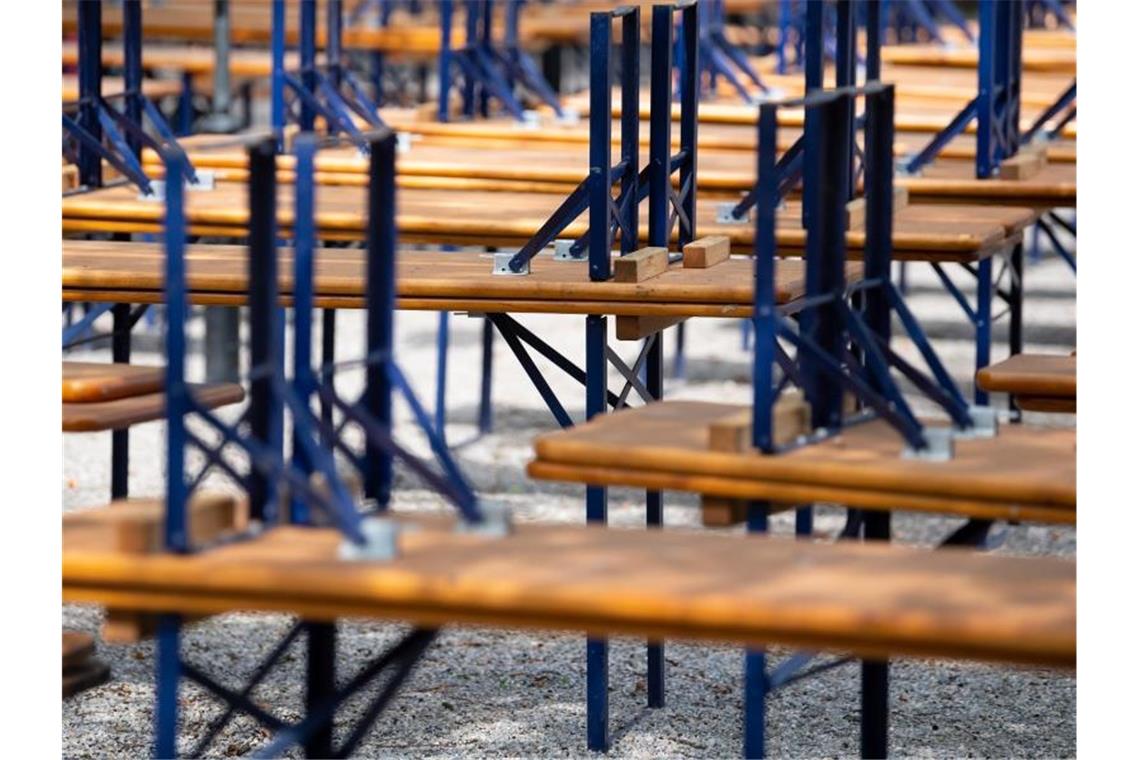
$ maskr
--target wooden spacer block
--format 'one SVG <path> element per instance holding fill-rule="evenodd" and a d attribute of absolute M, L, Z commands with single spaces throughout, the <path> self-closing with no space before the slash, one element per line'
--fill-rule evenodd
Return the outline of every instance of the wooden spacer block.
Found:
<path fill-rule="evenodd" d="M 125 499 L 99 508 L 66 514 L 63 519 L 65 545 L 79 545 L 88 548 L 134 554 L 143 554 L 161 551 L 163 544 L 164 503 L 157 499 Z M 187 509 L 188 537 L 190 544 L 202 543 L 243 527 L 246 520 L 246 504 L 227 494 L 203 493 L 192 497 Z"/>
<path fill-rule="evenodd" d="M 613 278 L 616 283 L 637 283 L 645 281 L 661 274 L 668 269 L 668 249 L 661 247 L 646 247 L 615 259 L 613 263 Z"/>
<path fill-rule="evenodd" d="M 866 199 L 861 196 L 847 203 L 847 229 L 851 230 L 863 227 L 866 221 Z M 893 211 L 895 215 L 909 204 L 909 192 L 906 187 L 895 185 L 893 189 Z"/>
<path fill-rule="evenodd" d="M 701 524 L 706 527 L 731 527 L 747 520 L 747 501 L 701 494 Z"/>
<path fill-rule="evenodd" d="M 619 341 L 639 340 L 650 336 L 684 321 L 685 317 L 661 316 L 635 316 L 617 315 L 616 320 L 616 336 Z"/>
<path fill-rule="evenodd" d="M 1017 154 L 1002 161 L 999 170 L 999 178 L 1010 180 L 1023 180 L 1031 178 L 1042 170 L 1048 162 L 1044 146 L 1035 145 L 1020 148 Z"/>
<path fill-rule="evenodd" d="M 717 235 L 708 236 L 695 240 L 684 246 L 683 251 L 683 268 L 708 268 L 727 260 L 730 256 L 730 241 L 727 236 Z"/>
<path fill-rule="evenodd" d="M 709 450 L 733 453 L 749 451 L 752 447 L 752 409 L 741 409 L 709 425 Z M 810 432 L 810 408 L 800 393 L 790 393 L 781 397 L 773 407 L 773 442 L 778 445 L 789 443 L 799 436 Z"/>

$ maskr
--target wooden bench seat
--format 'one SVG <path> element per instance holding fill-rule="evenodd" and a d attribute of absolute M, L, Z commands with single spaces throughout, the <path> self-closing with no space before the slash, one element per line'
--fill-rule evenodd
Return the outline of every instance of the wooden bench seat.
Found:
<path fill-rule="evenodd" d="M 1076 520 L 1076 478 L 1075 431 L 1004 425 L 996 438 L 955 441 L 955 457 L 946 463 L 902 459 L 904 445 L 897 433 L 882 420 L 852 426 L 835 438 L 778 455 L 709 451 L 707 430 L 713 422 L 741 413 L 742 406 L 690 401 L 667 401 L 602 416 L 568 430 L 538 436 L 535 443 L 536 459 L 528 465 L 528 474 L 536 479 L 691 492 L 738 499 L 760 499 L 788 503 L 828 502 L 870 509 L 927 511 L 986 519 L 1022 520 L 1074 524 Z"/>
<path fill-rule="evenodd" d="M 497 193 L 489 204 L 487 193 L 438 190 L 402 189 L 396 222 L 400 237 L 405 243 L 439 243 L 501 246 L 520 245 L 535 233 L 562 201 L 558 196 L 511 192 Z M 902 260 L 974 261 L 1004 249 L 1037 217 L 1032 210 L 1014 207 L 944 206 L 909 204 L 896 215 L 894 229 L 894 258 Z M 64 232 L 159 232 L 164 211 L 161 203 L 139 199 L 134 188 L 117 185 L 62 199 Z M 243 236 L 248 219 L 248 190 L 244 184 L 222 182 L 214 190 L 187 193 L 185 204 L 190 234 Z M 320 238 L 362 240 L 365 228 L 364 195 L 362 188 L 327 186 L 318 191 L 316 217 Z M 717 201 L 697 200 L 697 228 L 701 234 L 728 235 L 735 252 L 752 253 L 754 223 L 717 224 Z M 806 238 L 798 202 L 788 202 L 778 217 L 777 241 L 784 255 L 801 255 Z M 292 226 L 293 188 L 282 184 L 278 201 L 280 233 L 289 236 Z M 858 228 L 847 235 L 852 257 L 861 257 L 864 234 Z M 587 230 L 585 214 L 564 230 L 563 237 L 576 237 Z M 644 243 L 649 229 L 643 226 L 641 234 Z"/>
<path fill-rule="evenodd" d="M 744 317 L 752 314 L 752 260 L 735 257 L 710 268 L 692 269 L 675 263 L 664 274 L 641 283 L 590 282 L 586 263 L 557 262 L 545 255 L 532 262 L 532 275 L 525 277 L 492 276 L 490 255 L 402 250 L 397 258 L 397 308 L 489 312 L 595 313 L 637 317 Z M 159 244 L 91 241 L 63 241 L 63 300 L 156 303 L 163 301 L 163 250 Z M 248 288 L 247 249 L 241 246 L 191 245 L 186 248 L 187 285 L 192 302 L 202 304 L 244 304 Z M 364 308 L 365 254 L 357 249 L 320 249 L 317 255 L 314 287 L 318 306 L 331 308 Z M 802 296 L 804 267 L 800 260 L 777 261 L 777 301 L 784 304 Z M 282 249 L 279 260 L 279 286 L 283 302 L 291 304 L 293 259 L 290 251 Z M 861 267 L 852 262 L 847 275 L 855 278 Z"/>
<path fill-rule="evenodd" d="M 64 403 L 109 401 L 126 397 L 149 394 L 161 391 L 164 380 L 164 368 L 123 364 L 64 361 L 62 365 L 62 399 Z"/>
<path fill-rule="evenodd" d="M 1013 395 L 1019 407 L 1028 411 L 1076 413 L 1077 369 L 1075 356 L 1029 354 L 1021 353 L 978 371 L 977 380 L 979 386 L 989 392 L 1003 392 Z"/>
<path fill-rule="evenodd" d="M 62 406 L 62 424 L 64 432 L 95 432 L 111 430 L 122 430 L 137 424 L 163 419 L 165 414 L 165 394 L 158 392 L 113 399 L 106 401 L 64 402 Z M 229 383 L 192 385 L 195 399 L 209 409 L 243 401 L 244 392 L 240 385 Z"/>
<path fill-rule="evenodd" d="M 1061 559 L 988 556 L 958 550 L 931 552 L 886 545 L 827 545 L 762 536 L 736 536 L 578 526 L 522 525 L 502 539 L 456 533 L 445 524 L 420 521 L 418 530 L 400 535 L 400 556 L 392 562 L 338 560 L 341 536 L 333 530 L 279 527 L 255 539 L 189 555 L 136 555 L 74 543 L 65 527 L 62 575 L 64 600 L 146 612 L 174 611 L 193 616 L 242 610 L 294 614 L 312 620 L 358 617 L 404 620 L 421 625 L 468 624 L 721 641 L 756 645 L 777 644 L 853 652 L 862 656 L 912 655 L 1020 662 L 1068 668 L 1075 665 L 1075 563 Z"/>

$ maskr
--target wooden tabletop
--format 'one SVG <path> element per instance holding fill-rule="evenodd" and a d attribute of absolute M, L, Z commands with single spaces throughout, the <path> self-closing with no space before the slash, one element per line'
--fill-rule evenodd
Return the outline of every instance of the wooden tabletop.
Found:
<path fill-rule="evenodd" d="M 428 137 L 425 141 L 414 141 L 410 149 L 397 157 L 400 187 L 431 189 L 461 189 L 455 182 L 469 183 L 471 189 L 504 190 L 518 189 L 566 195 L 587 176 L 588 153 L 586 144 L 550 142 L 500 144 L 496 141 L 440 142 Z M 1076 201 L 1076 163 L 1050 163 L 1034 177 L 1019 180 L 977 179 L 972 160 L 941 158 L 926 168 L 921 176 L 895 178 L 918 201 L 952 199 L 962 204 L 1021 205 L 1040 207 L 1074 206 Z M 698 185 L 701 196 L 725 200 L 737 197 L 755 186 L 756 162 L 733 150 L 712 149 L 698 151 Z M 234 138 L 204 135 L 182 140 L 195 167 L 213 170 L 218 180 L 241 182 L 248 180 L 247 157 L 243 149 L 232 145 Z M 315 160 L 315 180 L 321 184 L 365 185 L 368 161 L 353 147 L 323 149 Z M 157 155 L 145 149 L 142 162 L 148 173 L 159 177 L 165 172 Z M 279 157 L 280 179 L 290 182 L 295 181 L 293 155 Z M 796 139 L 789 133 L 786 148 Z M 477 189 L 473 182 L 487 180 Z M 429 182 L 426 178 L 440 178 L 440 182 Z"/>
<path fill-rule="evenodd" d="M 145 78 L 142 84 L 142 92 L 145 97 L 152 100 L 160 98 L 179 96 L 183 90 L 180 80 L 170 79 L 159 79 Z M 78 79 L 77 75 L 63 74 L 61 86 L 62 103 L 69 103 L 77 101 L 80 96 Z M 107 98 L 122 94 L 125 90 L 123 79 L 118 77 L 104 77 L 101 86 L 102 97 Z"/>
<path fill-rule="evenodd" d="M 134 425 L 161 419 L 165 416 L 165 394 L 159 392 L 104 401 L 76 402 L 64 402 L 62 406 L 62 428 L 64 432 L 95 432 L 125 429 Z M 240 385 L 228 383 L 191 386 L 194 397 L 208 409 L 243 401 L 244 392 Z"/>
<path fill-rule="evenodd" d="M 498 539 L 460 533 L 423 523 L 400 536 L 400 556 L 392 562 L 338 560 L 339 535 L 333 530 L 279 527 L 258 538 L 190 555 L 134 555 L 75 545 L 64 530 L 63 600 L 140 611 L 173 611 L 195 615 L 242 611 L 281 612 L 316 620 L 356 617 L 404 620 L 421 625 L 468 624 L 721 641 L 757 645 L 776 644 L 852 652 L 864 656 L 909 655 L 1021 662 L 1068 668 L 1075 666 L 1075 563 L 1062 559 L 992 556 L 959 550 L 934 552 L 850 542 L 831 545 L 769 537 L 576 526 L 519 525 L 510 536 Z"/>
<path fill-rule="evenodd" d="M 106 401 L 158 392 L 162 389 L 164 381 L 164 368 L 124 364 L 62 361 L 62 399 L 64 403 L 73 402 L 81 403 Z"/>
<path fill-rule="evenodd" d="M 1062 413 L 1075 413 L 1077 397 L 1077 368 L 1075 356 L 1032 354 L 1021 353 L 981 370 L 976 374 L 979 387 L 991 392 L 1004 392 L 1013 395 L 1019 407 L 1025 410 Z"/>
<path fill-rule="evenodd" d="M 708 316 L 743 317 L 751 315 L 753 300 L 752 259 L 736 257 L 710 268 L 683 268 L 678 262 L 662 275 L 640 283 L 591 282 L 584 262 L 558 262 L 544 254 L 533 261 L 530 277 L 492 276 L 490 255 L 449 252 L 402 251 L 397 260 L 397 308 L 486 312 L 529 312 L 687 317 Z M 63 300 L 146 303 L 163 301 L 163 249 L 159 244 L 99 241 L 63 241 Z M 186 249 L 187 282 L 192 302 L 205 304 L 244 303 L 248 289 L 247 250 L 244 246 L 192 245 Z M 317 252 L 315 286 L 318 306 L 334 308 L 364 308 L 365 253 L 357 249 L 322 249 Z M 781 260 L 777 262 L 776 299 L 782 304 L 803 294 L 803 261 Z M 279 257 L 279 289 L 283 302 L 291 305 L 293 264 L 292 251 L 282 250 Z M 851 263 L 847 275 L 853 279 L 859 275 L 860 265 Z"/>
<path fill-rule="evenodd" d="M 403 189 L 399 192 L 397 223 L 401 242 L 499 246 L 520 245 L 531 238 L 562 200 L 556 195 L 510 192 L 493 193 L 441 190 Z M 900 259 L 966 261 L 988 256 L 1008 246 L 1036 217 L 1035 212 L 1023 208 L 909 204 L 896 215 L 894 233 L 895 256 Z M 154 232 L 159 231 L 165 210 L 162 203 L 140 199 L 133 187 L 117 186 L 65 197 L 62 202 L 64 232 Z M 185 204 L 190 234 L 245 236 L 248 217 L 248 190 L 244 184 L 221 182 L 213 190 L 186 193 Z M 365 232 L 364 188 L 324 185 L 316 194 L 318 229 L 322 239 L 362 240 Z M 736 252 L 752 253 L 754 223 L 717 224 L 716 217 L 717 201 L 698 200 L 697 233 L 728 235 Z M 777 241 L 783 255 L 801 255 L 806 238 L 798 202 L 788 202 L 779 215 Z M 278 217 L 281 235 L 292 234 L 293 186 L 280 185 L 278 200 Z M 563 231 L 563 237 L 573 238 L 585 233 L 588 227 L 585 213 Z M 847 237 L 852 257 L 860 256 L 865 234 L 853 229 Z M 642 242 L 649 238 L 646 224 L 640 229 Z"/>
<path fill-rule="evenodd" d="M 571 429 L 541 436 L 535 442 L 536 458 L 528 467 L 528 475 L 539 479 L 696 492 L 736 498 L 763 499 L 789 503 L 831 502 L 861 508 L 936 512 L 988 519 L 1022 520 L 1072 524 L 1076 522 L 1075 431 L 1018 425 L 1004 425 L 995 439 L 957 440 L 952 461 L 936 462 L 902 459 L 903 441 L 894 429 L 881 420 L 850 427 L 834 438 L 777 455 L 709 451 L 707 427 L 713 422 L 738 413 L 743 407 L 702 402 L 667 401 L 602 416 Z"/>

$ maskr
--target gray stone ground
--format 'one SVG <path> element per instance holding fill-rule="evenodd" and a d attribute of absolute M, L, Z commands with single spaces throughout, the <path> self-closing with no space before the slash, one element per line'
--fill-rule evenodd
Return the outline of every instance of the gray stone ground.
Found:
<path fill-rule="evenodd" d="M 584 756 L 584 642 L 582 636 L 449 628 L 359 750 L 362 756 Z M 1038 670 L 924 661 L 899 661 L 893 665 L 891 747 L 895 755 L 911 757 L 1067 757 L 1075 754 L 1075 679 L 1070 675 Z M 735 647 L 668 644 L 668 706 L 661 710 L 645 710 L 644 654 L 640 641 L 619 639 L 611 652 L 611 725 L 614 757 L 737 756 L 741 745 L 741 651 Z M 583 521 L 581 487 L 531 482 L 522 473 L 535 435 L 553 428 L 553 421 L 501 339 L 495 349 L 495 433 L 474 441 L 478 382 L 480 321 L 452 314 L 447 436 L 480 491 L 511 503 L 520 520 Z M 142 756 L 150 749 L 154 686 L 151 643 L 99 647 L 99 655 L 113 666 L 113 681 L 62 703 L 65 757 Z M 852 756 L 858 754 L 858 666 L 849 664 L 779 692 L 769 701 L 769 751 L 773 756 L 808 757 Z M 687 379 L 667 381 L 667 397 L 747 401 L 749 365 L 735 321 L 706 320 L 689 323 Z M 291 624 L 284 616 L 231 614 L 189 628 L 183 654 L 235 687 Z M 1075 345 L 1075 278 L 1060 261 L 1053 259 L 1027 267 L 1027 350 L 1066 351 Z M 974 350 L 966 320 L 926 267 L 910 266 L 911 302 L 960 385 L 969 388 Z M 64 437 L 63 506 L 68 511 L 102 503 L 109 488 L 109 434 Z M 397 325 L 399 357 L 428 407 L 434 398 L 436 314 L 400 312 Z M 403 625 L 347 620 L 339 625 L 339 672 L 349 674 L 402 633 Z M 131 431 L 131 488 L 135 495 L 159 495 L 163 484 L 162 425 L 156 422 Z M 284 719 L 299 716 L 304 652 L 295 646 L 280 669 L 255 692 L 258 702 Z M 1015 525 L 998 551 L 1020 554 L 1074 555 L 1074 529 Z M 524 316 L 521 320 L 571 357 L 582 356 L 582 318 Z M 894 532 L 901 543 L 932 545 L 957 524 L 956 519 L 897 513 Z M 183 753 L 220 709 L 203 691 L 187 686 L 182 690 Z M 240 718 L 215 741 L 208 755 L 244 755 L 254 750 L 268 735 L 252 721 Z M 400 471 L 395 508 L 428 511 L 441 508 L 439 500 Z M 643 515 L 637 491 L 611 491 L 611 523 L 627 526 L 641 525 Z M 340 313 L 339 357 L 359 355 L 363 343 L 360 314 Z M 668 493 L 666 519 L 670 526 L 696 526 L 695 497 Z M 64 625 L 96 633 L 102 616 L 98 609 L 71 605 L 64 607 Z M 158 363 L 158 332 L 137 332 L 135 362 Z M 819 507 L 816 528 L 834 532 L 843 522 L 839 509 Z M 566 399 L 582 398 L 574 384 L 557 377 L 552 384 Z M 1030 422 L 1072 426 L 1072 418 L 1029 415 Z M 995 359 L 1004 356 L 1004 324 L 996 329 Z M 788 515 L 775 518 L 776 532 L 791 532 Z M 94 350 L 76 356 L 107 361 L 107 351 Z M 582 402 L 567 404 L 576 420 L 583 416 Z M 203 371 L 196 354 L 190 371 Z M 636 346 L 622 345 L 628 358 Z M 895 341 L 912 356 L 910 345 Z"/>

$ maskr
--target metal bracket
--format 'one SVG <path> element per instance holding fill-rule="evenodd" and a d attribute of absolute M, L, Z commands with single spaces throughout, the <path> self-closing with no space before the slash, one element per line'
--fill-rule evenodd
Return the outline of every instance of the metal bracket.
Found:
<path fill-rule="evenodd" d="M 502 502 L 496 501 L 489 502 L 480 500 L 479 509 L 483 516 L 483 521 L 479 523 L 474 523 L 467 520 L 461 520 L 456 524 L 455 532 L 463 534 L 470 534 L 496 538 L 506 537 L 512 533 L 513 526 L 512 511 L 508 505 Z"/>
<path fill-rule="evenodd" d="M 408 132 L 396 132 L 396 143 L 397 153 L 404 154 L 408 153 L 412 147 L 413 137 L 412 133 Z"/>
<path fill-rule="evenodd" d="M 921 167 L 912 171 L 908 169 L 910 162 L 914 159 L 916 154 L 912 154 L 895 160 L 895 171 L 896 175 L 904 177 L 919 177 L 923 175 L 923 171 Z"/>
<path fill-rule="evenodd" d="M 553 259 L 556 261 L 585 261 L 587 248 L 584 246 L 579 254 L 575 255 L 572 251 L 575 240 L 569 239 L 556 239 L 554 242 L 554 252 Z"/>
<path fill-rule="evenodd" d="M 184 181 L 184 186 L 186 190 L 193 192 L 207 192 L 215 189 L 215 175 L 213 171 L 197 170 L 197 182 Z M 136 198 L 141 201 L 165 202 L 166 196 L 166 180 L 152 179 L 150 183 L 151 193 L 147 194 L 140 191 Z"/>
<path fill-rule="evenodd" d="M 918 449 L 908 446 L 902 452 L 902 459 L 935 462 L 952 461 L 954 454 L 954 430 L 950 428 L 924 427 L 923 434 L 928 446 L 923 449 Z"/>
<path fill-rule="evenodd" d="M 561 114 L 555 116 L 555 123 L 562 126 L 577 126 L 581 121 L 581 113 L 575 108 L 564 107 Z"/>
<path fill-rule="evenodd" d="M 522 119 L 517 121 L 513 122 L 513 126 L 517 129 L 528 130 L 538 130 L 541 126 L 541 121 L 540 114 L 534 110 L 524 110 L 522 113 Z"/>
<path fill-rule="evenodd" d="M 737 218 L 734 213 L 737 203 L 735 202 L 723 202 L 716 205 L 716 223 L 721 224 L 734 224 L 746 221 L 750 221 L 752 217 L 751 208 L 745 218 Z"/>
<path fill-rule="evenodd" d="M 954 438 L 961 440 L 965 440 L 997 437 L 999 424 L 996 407 L 970 405 L 967 410 L 972 421 L 971 427 L 954 429 Z"/>
<path fill-rule="evenodd" d="M 339 559 L 346 561 L 391 561 L 399 556 L 398 541 L 401 526 L 389 517 L 367 517 L 360 522 L 360 529 L 364 536 L 366 542 L 362 545 L 343 539 L 338 549 Z"/>
<path fill-rule="evenodd" d="M 525 276 L 531 274 L 530 265 L 530 260 L 524 261 L 524 268 L 519 271 L 512 270 L 510 266 L 510 262 L 517 252 L 497 252 L 493 254 L 493 263 L 492 274 L 499 276 Z"/>

